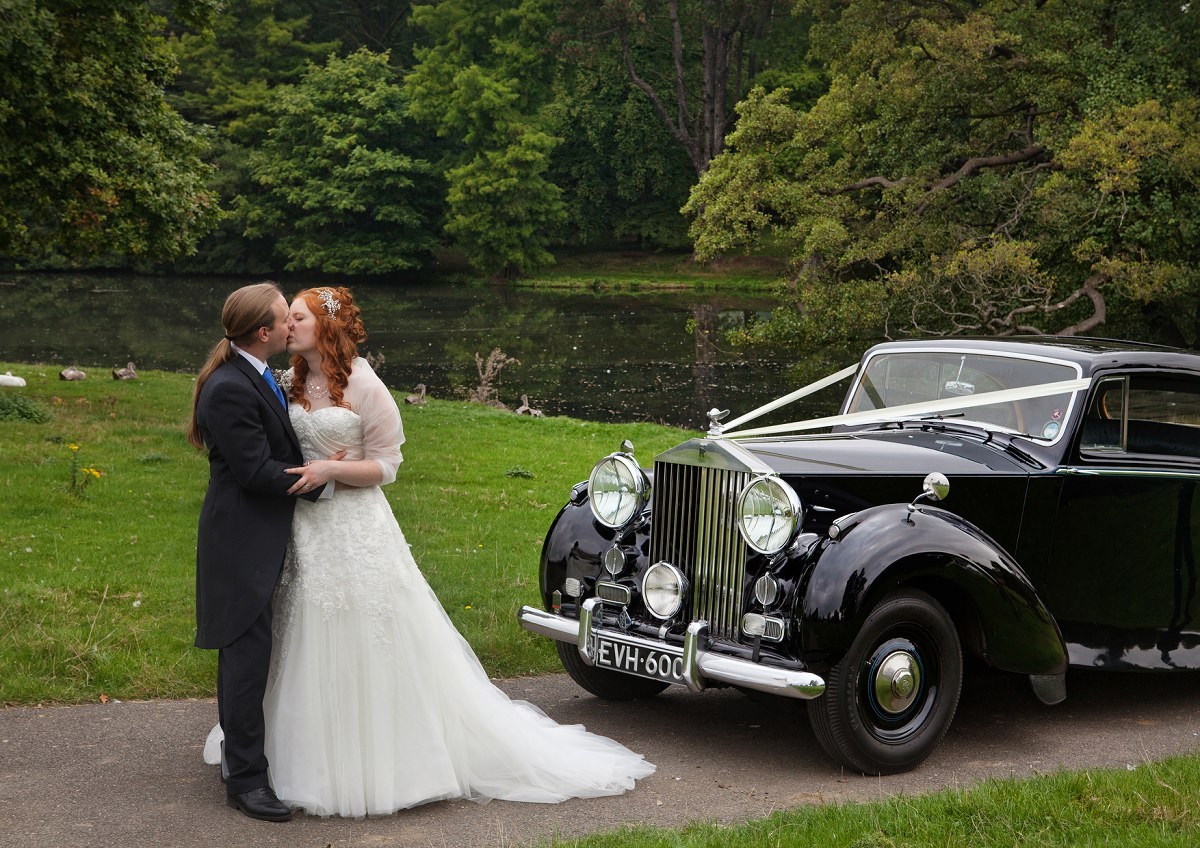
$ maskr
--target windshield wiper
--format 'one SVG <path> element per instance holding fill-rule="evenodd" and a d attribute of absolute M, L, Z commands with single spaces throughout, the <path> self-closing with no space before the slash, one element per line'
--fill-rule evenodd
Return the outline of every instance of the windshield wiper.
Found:
<path fill-rule="evenodd" d="M 906 425 L 915 425 L 925 428 L 931 426 L 930 422 L 936 422 L 951 418 L 962 418 L 966 413 L 958 412 L 945 415 L 935 415 L 918 418 L 899 419 L 890 421 L 883 421 L 877 422 L 872 426 L 876 429 L 888 430 L 889 429 L 904 429 Z"/>

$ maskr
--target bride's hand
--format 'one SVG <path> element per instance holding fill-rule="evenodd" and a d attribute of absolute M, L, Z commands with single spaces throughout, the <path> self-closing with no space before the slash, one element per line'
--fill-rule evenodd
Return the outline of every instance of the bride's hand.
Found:
<path fill-rule="evenodd" d="M 319 460 L 306 462 L 303 466 L 285 469 L 286 473 L 295 475 L 299 478 L 288 490 L 289 495 L 303 494 L 320 488 L 333 479 L 336 468 L 335 463 L 343 459 L 345 455 L 345 450 L 332 454 L 328 460 Z"/>

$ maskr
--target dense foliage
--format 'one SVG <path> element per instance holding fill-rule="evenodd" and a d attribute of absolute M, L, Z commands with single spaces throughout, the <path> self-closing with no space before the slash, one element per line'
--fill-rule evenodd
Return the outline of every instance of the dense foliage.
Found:
<path fill-rule="evenodd" d="M 174 262 L 176 270 L 219 272 L 295 271 L 360 275 L 426 268 L 449 254 L 491 277 L 515 276 L 544 266 L 563 248 L 693 249 L 701 260 L 743 251 L 789 257 L 784 306 L 752 335 L 814 345 L 894 333 L 1104 333 L 1193 343 L 1200 334 L 1200 51 L 1200 25 L 1193 5 L 1127 0 L 718 0 L 386 0 L 349 6 L 316 0 L 170 0 L 97 0 L 81 16 L 65 0 L 0 0 L 0 266 Z"/>
<path fill-rule="evenodd" d="M 0 198 L 0 263 L 36 268 L 50 252 L 85 266 L 100 252 L 114 262 L 177 257 L 176 270 L 219 272 L 292 270 L 374 275 L 425 265 L 445 248 L 487 275 L 512 276 L 549 263 L 552 249 L 574 245 L 685 248 L 686 221 L 679 211 L 697 174 L 721 145 L 735 104 L 756 80 L 772 86 L 785 79 L 814 94 L 821 86 L 820 74 L 807 68 L 804 22 L 791 14 L 793 0 L 671 0 L 667 4 L 546 0 L 453 0 L 424 4 L 390 0 L 347 6 L 322 0 L 228 0 L 214 14 L 198 0 L 181 9 L 164 0 L 106 0 L 114 14 L 85 34 L 67 31 L 71 18 L 49 7 L 61 0 L 0 0 L 0 20 L 19 22 L 0 33 L 4 80 L 47 76 L 26 111 L 55 117 L 51 128 L 35 124 L 2 101 L 10 191 Z M 142 97 L 158 98 L 155 118 L 113 112 L 142 150 L 129 154 L 133 141 L 105 138 L 94 116 L 58 104 L 92 103 L 102 96 L 128 107 Z M 147 213 L 132 228 L 116 212 L 114 181 L 129 219 L 138 211 L 127 196 L 135 175 L 171 229 L 159 235 Z M 56 48 L 74 38 L 87 67 L 71 75 Z M 143 76 L 147 91 L 107 90 L 105 84 L 135 72 Z M 37 180 L 68 183 L 48 192 Z"/>
<path fill-rule="evenodd" d="M 546 249 L 551 229 L 564 219 L 560 189 L 546 179 L 551 153 L 557 144 L 542 113 L 552 96 L 553 64 L 539 40 L 547 30 L 552 0 L 524 0 L 515 8 L 497 9 L 494 0 L 446 0 L 435 5 L 415 7 L 413 20 L 429 34 L 429 46 L 416 49 L 417 64 L 408 78 L 415 116 L 435 128 L 440 138 L 451 140 L 443 158 L 448 186 L 446 197 L 446 233 L 475 267 L 505 277 L 553 261 Z"/>
<path fill-rule="evenodd" d="M 992 2 L 861 0 L 851 3 L 807 0 L 815 21 L 811 43 L 830 73 L 831 87 L 810 110 L 794 109 L 781 91 L 757 90 L 741 103 L 738 127 L 688 201 L 699 255 L 772 245 L 787 250 L 794 268 L 785 308 L 759 334 L 781 334 L 811 345 L 888 332 L 1008 334 L 1034 332 L 1125 334 L 1195 343 L 1200 328 L 1200 62 L 1200 18 L 1189 5 L 1118 0 Z"/>
<path fill-rule="evenodd" d="M 198 132 L 165 103 L 163 88 L 175 74 L 175 65 L 158 32 L 160 23 L 141 0 L 98 0 L 84 4 L 65 0 L 0 0 L 0 257 L 22 257 L 48 263 L 63 255 L 97 262 L 111 256 L 163 259 L 189 252 L 216 221 L 219 200 L 205 185 L 209 169 L 201 160 L 203 145 Z M 209 0 L 179 0 L 179 17 L 195 22 L 209 12 Z"/>
<path fill-rule="evenodd" d="M 247 236 L 269 239 L 288 270 L 348 274 L 380 274 L 419 266 L 436 243 L 429 222 L 435 211 L 431 200 L 439 191 L 431 166 L 414 147 L 407 129 L 405 97 L 384 54 L 372 53 L 363 48 L 343 60 L 332 56 L 324 66 L 311 66 L 299 85 L 278 87 L 267 110 L 275 125 L 260 149 L 249 156 L 250 176 L 264 191 L 246 198 L 242 210 Z"/>

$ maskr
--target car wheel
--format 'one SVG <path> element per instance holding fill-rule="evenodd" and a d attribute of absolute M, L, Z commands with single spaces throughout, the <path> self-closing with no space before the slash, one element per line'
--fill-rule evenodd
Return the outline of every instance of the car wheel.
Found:
<path fill-rule="evenodd" d="M 935 599 L 921 591 L 902 591 L 888 596 L 870 613 L 845 656 L 827 674 L 825 694 L 807 703 L 809 715 L 817 739 L 830 756 L 854 769 L 872 775 L 907 771 L 923 761 L 943 739 L 956 711 L 962 683 L 962 656 L 959 638 L 950 617 Z"/>
<path fill-rule="evenodd" d="M 572 643 L 556 641 L 555 645 L 565 670 L 576 683 L 589 692 L 603 699 L 623 701 L 652 697 L 667 688 L 668 684 L 648 679 L 587 665 L 583 660 L 576 646 Z"/>

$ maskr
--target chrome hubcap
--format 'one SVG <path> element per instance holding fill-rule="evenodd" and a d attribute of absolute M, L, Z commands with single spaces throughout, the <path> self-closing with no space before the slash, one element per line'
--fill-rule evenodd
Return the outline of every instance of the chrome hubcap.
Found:
<path fill-rule="evenodd" d="M 907 651 L 894 651 L 886 656 L 877 664 L 873 684 L 875 699 L 880 709 L 893 716 L 902 713 L 912 705 L 921 686 L 921 672 L 916 657 Z"/>

